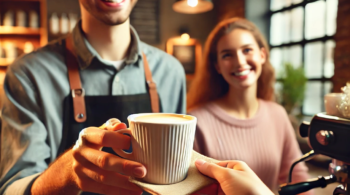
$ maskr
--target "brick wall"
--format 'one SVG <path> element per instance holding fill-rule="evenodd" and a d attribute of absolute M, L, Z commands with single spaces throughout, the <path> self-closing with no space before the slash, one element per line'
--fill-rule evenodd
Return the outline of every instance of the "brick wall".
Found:
<path fill-rule="evenodd" d="M 334 62 L 335 66 L 334 75 L 332 79 L 333 83 L 333 92 L 340 92 L 340 88 L 345 85 L 347 81 L 350 81 L 350 21 L 350 0 L 339 0 L 338 8 L 337 21 L 337 30 L 335 35 L 335 39 L 336 45 L 334 53 Z"/>
<path fill-rule="evenodd" d="M 245 0 L 215 0 L 213 1 L 217 9 L 218 17 L 218 21 L 222 21 L 224 19 L 232 17 L 245 17 Z"/>

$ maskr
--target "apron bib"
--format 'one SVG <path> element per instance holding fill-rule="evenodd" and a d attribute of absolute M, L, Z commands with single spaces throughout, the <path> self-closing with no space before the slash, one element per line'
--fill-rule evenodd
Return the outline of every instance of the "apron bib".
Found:
<path fill-rule="evenodd" d="M 143 54 L 143 62 L 146 80 L 145 83 L 147 89 L 147 93 L 134 95 L 106 96 L 85 96 L 85 93 L 81 83 L 79 72 L 79 66 L 73 47 L 73 40 L 72 35 L 69 35 L 66 40 L 66 63 L 68 70 L 68 74 L 71 92 L 70 95 L 65 98 L 63 104 L 64 107 L 63 112 L 63 130 L 62 139 L 57 156 L 73 146 L 78 138 L 81 130 L 87 127 L 93 126 L 97 127 L 103 125 L 109 118 L 117 118 L 122 122 L 128 124 L 127 117 L 131 114 L 157 112 L 161 111 L 161 107 L 155 83 L 153 81 L 151 72 L 145 54 Z M 105 151 L 115 154 L 111 148 L 104 148 Z M 84 192 L 81 194 L 94 194 Z"/>

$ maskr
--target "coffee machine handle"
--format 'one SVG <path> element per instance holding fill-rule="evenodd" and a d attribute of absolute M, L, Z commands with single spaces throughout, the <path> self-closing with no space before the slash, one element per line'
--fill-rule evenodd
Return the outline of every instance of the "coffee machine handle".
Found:
<path fill-rule="evenodd" d="M 333 183 L 337 181 L 336 177 L 332 175 L 325 177 L 319 177 L 318 179 L 310 180 L 306 182 L 302 182 L 293 184 L 287 184 L 281 185 L 279 191 L 279 195 L 293 195 L 308 191 L 309 190 L 314 188 L 321 187 L 323 188 L 327 186 L 328 184 Z"/>

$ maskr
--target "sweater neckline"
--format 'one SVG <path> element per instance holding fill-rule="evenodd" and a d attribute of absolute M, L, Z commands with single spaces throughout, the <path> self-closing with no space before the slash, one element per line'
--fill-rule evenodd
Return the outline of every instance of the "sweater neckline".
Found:
<path fill-rule="evenodd" d="M 214 115 L 223 121 L 229 124 L 240 127 L 252 127 L 257 125 L 262 122 L 264 114 L 263 115 L 264 111 L 265 105 L 263 100 L 259 99 L 258 98 L 259 105 L 258 109 L 256 113 L 252 118 L 246 119 L 240 119 L 232 116 L 226 113 L 227 112 L 220 107 L 220 106 L 213 102 L 210 102 L 207 106 L 208 110 Z"/>

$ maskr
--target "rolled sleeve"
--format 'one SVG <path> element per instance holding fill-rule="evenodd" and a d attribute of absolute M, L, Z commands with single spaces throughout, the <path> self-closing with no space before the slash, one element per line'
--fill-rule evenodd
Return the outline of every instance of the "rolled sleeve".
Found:
<path fill-rule="evenodd" d="M 5 189 L 4 195 L 25 194 L 30 194 L 30 189 L 32 184 L 35 180 L 40 174 L 41 173 L 38 173 L 18 180 L 14 182 Z"/>
<path fill-rule="evenodd" d="M 47 138 L 47 132 L 45 126 L 41 120 L 40 101 L 36 96 L 35 87 L 31 82 L 25 70 L 20 70 L 15 64 L 9 68 L 5 78 L 4 85 L 5 94 L 3 98 L 4 104 L 3 103 L 1 122 L 2 120 L 1 137 L 1 153 L 0 172 L 1 176 L 0 181 L 0 194 L 25 194 L 38 174 L 45 170 L 48 166 L 45 160 L 50 158 L 50 148 L 46 142 Z"/>

